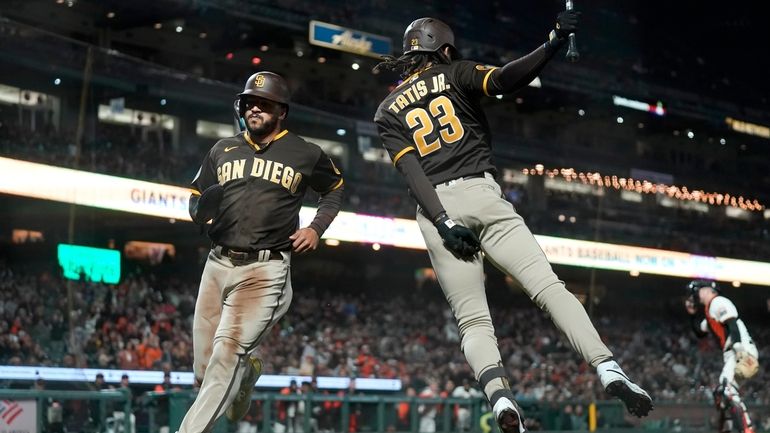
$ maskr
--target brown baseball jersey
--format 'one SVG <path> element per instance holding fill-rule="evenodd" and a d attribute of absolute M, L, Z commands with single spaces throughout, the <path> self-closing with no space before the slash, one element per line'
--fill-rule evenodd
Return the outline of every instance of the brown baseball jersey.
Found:
<path fill-rule="evenodd" d="M 343 184 L 341 173 L 319 146 L 308 142 L 285 129 L 269 143 L 261 146 L 250 141 L 243 133 L 218 141 L 207 154 L 192 184 L 193 194 L 199 194 L 209 186 L 219 183 L 224 186 L 224 194 L 219 213 L 212 223 L 208 235 L 214 243 L 236 250 L 270 250 L 287 251 L 291 249 L 290 236 L 297 230 L 302 199 L 308 187 L 322 194 L 338 188 Z"/>
<path fill-rule="evenodd" d="M 487 120 L 480 104 L 481 97 L 489 94 L 489 77 L 494 68 L 470 61 L 456 61 L 449 64 L 438 64 L 412 76 L 399 85 L 379 106 L 374 119 L 384 145 L 394 164 L 405 154 L 413 151 L 418 153 L 421 166 L 433 185 L 452 179 L 487 171 L 494 172 L 495 168 L 491 161 L 491 135 Z"/>

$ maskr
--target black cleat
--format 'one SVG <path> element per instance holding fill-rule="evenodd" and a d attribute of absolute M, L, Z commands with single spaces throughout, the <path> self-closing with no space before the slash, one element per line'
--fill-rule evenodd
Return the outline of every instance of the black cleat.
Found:
<path fill-rule="evenodd" d="M 527 431 L 525 427 L 521 408 L 514 402 L 506 398 L 502 398 L 497 402 L 493 411 L 497 415 L 496 418 L 499 429 L 503 433 L 526 433 Z"/>
<path fill-rule="evenodd" d="M 623 381 L 618 380 L 611 383 L 607 386 L 606 391 L 608 394 L 618 398 L 625 404 L 629 413 L 638 417 L 642 417 L 647 416 L 654 407 L 652 400 L 646 392 L 637 386 L 633 386 L 638 390 L 635 390 Z"/>
<path fill-rule="evenodd" d="M 638 417 L 642 417 L 647 416 L 654 407 L 652 400 L 648 393 L 629 379 L 615 361 L 608 361 L 598 365 L 597 370 L 601 382 L 608 394 L 621 400 L 625 405 L 629 413 Z"/>

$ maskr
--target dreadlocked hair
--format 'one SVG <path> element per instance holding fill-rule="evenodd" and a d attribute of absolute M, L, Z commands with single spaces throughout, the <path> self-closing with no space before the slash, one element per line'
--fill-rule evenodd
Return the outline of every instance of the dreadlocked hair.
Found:
<path fill-rule="evenodd" d="M 384 70 L 398 72 L 403 79 L 407 78 L 415 73 L 419 72 L 434 64 L 448 63 L 452 60 L 437 50 L 436 52 L 427 52 L 405 53 L 399 57 L 389 56 L 383 56 L 383 61 L 374 67 L 373 71 L 377 72 Z"/>

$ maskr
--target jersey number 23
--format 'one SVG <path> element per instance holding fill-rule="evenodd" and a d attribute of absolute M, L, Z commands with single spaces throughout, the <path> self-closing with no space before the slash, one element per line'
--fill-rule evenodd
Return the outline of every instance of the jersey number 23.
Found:
<path fill-rule="evenodd" d="M 421 108 L 415 108 L 406 113 L 406 123 L 410 129 L 416 128 L 413 133 L 413 140 L 421 156 L 425 156 L 441 148 L 442 143 L 449 144 L 453 143 L 461 139 L 464 134 L 464 129 L 460 121 L 456 115 L 454 107 L 451 101 L 448 97 L 442 95 L 434 99 L 429 103 L 428 110 Z M 439 133 L 440 137 L 429 143 L 425 138 L 432 134 L 438 122 Z"/>

